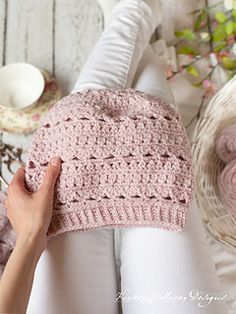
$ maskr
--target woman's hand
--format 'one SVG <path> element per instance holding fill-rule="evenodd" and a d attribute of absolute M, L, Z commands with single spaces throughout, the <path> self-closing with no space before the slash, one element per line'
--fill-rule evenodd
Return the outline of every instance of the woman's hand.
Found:
<path fill-rule="evenodd" d="M 56 181 L 60 172 L 60 167 L 61 163 L 60 158 L 55 157 L 51 159 L 46 170 L 42 184 L 38 190 L 33 193 L 28 191 L 25 187 L 24 179 L 25 175 L 25 171 L 23 167 L 18 169 L 7 190 L 7 197 L 4 204 L 7 209 L 7 215 L 12 225 L 16 232 L 18 238 L 26 239 L 29 237 L 35 238 L 36 234 L 42 240 L 43 246 L 46 246 L 47 240 L 46 234 L 52 217 L 53 203 L 54 189 Z"/>

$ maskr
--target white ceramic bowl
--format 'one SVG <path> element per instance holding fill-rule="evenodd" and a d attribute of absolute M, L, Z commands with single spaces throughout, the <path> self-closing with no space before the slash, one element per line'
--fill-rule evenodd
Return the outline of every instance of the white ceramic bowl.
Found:
<path fill-rule="evenodd" d="M 36 104 L 43 92 L 45 84 L 44 78 L 42 74 L 39 69 L 32 65 L 27 63 L 13 63 L 0 68 L 0 106 L 6 109 L 17 111 L 30 107 Z"/>

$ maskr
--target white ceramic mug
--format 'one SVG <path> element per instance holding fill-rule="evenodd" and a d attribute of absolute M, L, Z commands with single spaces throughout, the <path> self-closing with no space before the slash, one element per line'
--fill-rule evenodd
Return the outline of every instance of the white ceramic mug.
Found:
<path fill-rule="evenodd" d="M 45 81 L 43 76 L 40 70 L 34 66 L 28 63 L 13 63 L 8 65 L 1 67 L 0 70 L 0 107 L 10 110 L 18 111 L 22 110 L 27 109 L 35 105 L 42 94 L 44 90 L 45 85 Z"/>

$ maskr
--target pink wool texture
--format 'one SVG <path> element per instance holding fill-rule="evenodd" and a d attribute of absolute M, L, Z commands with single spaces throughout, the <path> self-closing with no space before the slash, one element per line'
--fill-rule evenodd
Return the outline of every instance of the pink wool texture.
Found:
<path fill-rule="evenodd" d="M 193 196 L 193 172 L 191 160 L 191 152 L 184 127 L 182 125 L 180 115 L 165 101 L 157 97 L 130 88 L 123 90 L 102 89 L 96 90 L 87 89 L 62 98 L 46 115 L 40 127 L 35 133 L 27 157 L 25 180 L 26 186 L 31 192 L 36 191 L 41 184 L 48 163 L 51 157 L 57 154 L 62 160 L 61 171 L 55 187 L 53 216 L 47 234 L 49 238 L 74 230 L 85 230 L 97 228 L 131 227 L 138 226 L 155 227 L 175 231 L 181 231 L 185 224 L 187 211 Z"/>
<path fill-rule="evenodd" d="M 216 140 L 216 152 L 223 162 L 227 163 L 234 159 L 236 159 L 236 126 L 235 124 L 225 128 L 219 135 Z"/>
<path fill-rule="evenodd" d="M 218 182 L 217 180 L 219 193 L 222 202 L 225 208 L 232 213 L 236 215 L 236 159 L 233 160 L 226 164 L 223 170 L 218 177 Z"/>

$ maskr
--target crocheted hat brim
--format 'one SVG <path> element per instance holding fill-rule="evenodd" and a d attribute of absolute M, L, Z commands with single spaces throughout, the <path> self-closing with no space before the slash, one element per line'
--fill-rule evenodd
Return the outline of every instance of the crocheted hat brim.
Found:
<path fill-rule="evenodd" d="M 80 204 L 75 204 L 76 208 L 71 207 L 71 211 L 54 213 L 52 219 L 48 232 L 49 238 L 59 235 L 63 232 L 79 230 L 84 231 L 101 227 L 105 228 L 124 227 L 144 227 L 160 228 L 178 232 L 182 230 L 185 225 L 186 219 L 186 206 L 180 208 L 179 204 L 168 203 L 168 200 L 164 206 L 162 203 L 152 199 L 138 200 L 125 200 L 121 201 L 109 200 L 105 200 L 98 203 L 96 201 L 84 202 Z M 168 209 L 172 206 L 172 212 Z"/>

